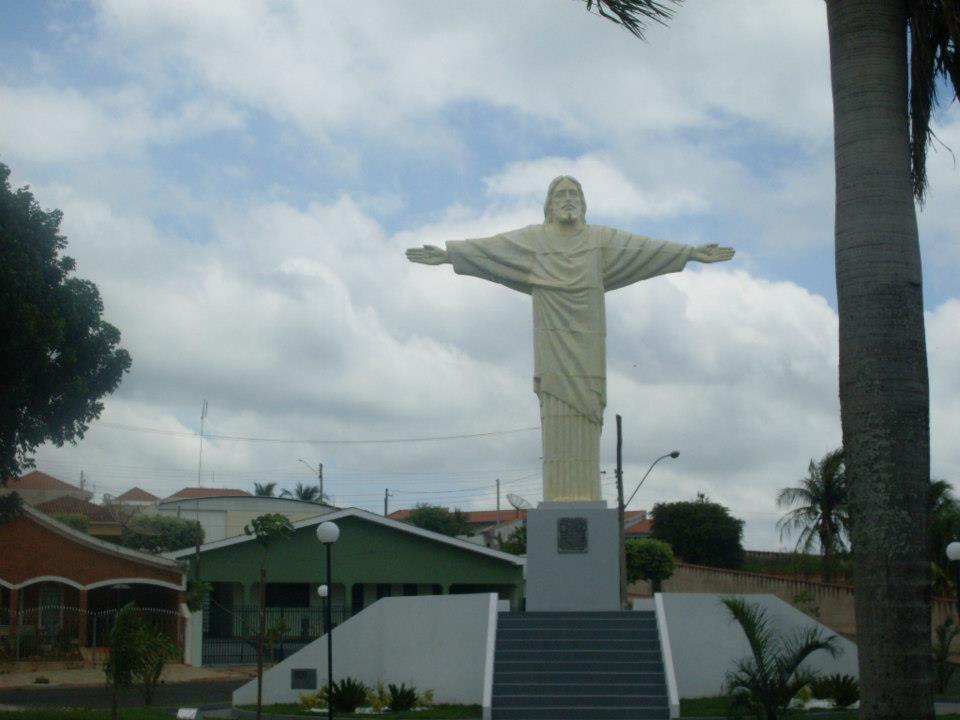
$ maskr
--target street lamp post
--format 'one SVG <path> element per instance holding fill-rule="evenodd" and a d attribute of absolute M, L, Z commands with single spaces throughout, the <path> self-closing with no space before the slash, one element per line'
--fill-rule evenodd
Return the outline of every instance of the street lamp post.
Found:
<path fill-rule="evenodd" d="M 626 565 L 625 530 L 625 514 L 626 508 L 632 500 L 654 467 L 662 460 L 668 458 L 677 459 L 680 454 L 678 450 L 674 450 L 657 458 L 653 461 L 628 499 L 623 502 L 622 479 L 622 473 L 619 436 L 619 415 L 618 418 L 617 478 L 618 482 L 618 495 L 619 505 L 618 509 L 620 556 L 620 589 L 621 603 L 626 604 L 627 571 Z"/>
<path fill-rule="evenodd" d="M 960 627 L 960 561 L 960 542 L 954 541 L 947 545 L 946 550 L 946 554 L 949 560 L 953 562 L 955 573 L 955 579 L 957 586 L 958 623 L 958 627 Z"/>
<path fill-rule="evenodd" d="M 332 622 L 332 582 L 331 559 L 331 545 L 338 540 L 340 532 L 338 527 L 335 523 L 328 521 L 318 524 L 316 532 L 317 538 L 326 547 L 326 595 L 325 622 L 327 638 L 328 664 L 327 700 L 328 708 L 328 720 L 333 720 L 332 696 L 333 686 Z"/>

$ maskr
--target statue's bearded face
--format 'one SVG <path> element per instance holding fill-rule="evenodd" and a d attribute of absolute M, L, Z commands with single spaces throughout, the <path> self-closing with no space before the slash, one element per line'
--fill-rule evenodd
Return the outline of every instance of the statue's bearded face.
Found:
<path fill-rule="evenodd" d="M 564 177 L 554 188 L 550 198 L 548 215 L 550 220 L 564 225 L 576 223 L 582 219 L 585 210 L 580 189 L 577 185 Z"/>

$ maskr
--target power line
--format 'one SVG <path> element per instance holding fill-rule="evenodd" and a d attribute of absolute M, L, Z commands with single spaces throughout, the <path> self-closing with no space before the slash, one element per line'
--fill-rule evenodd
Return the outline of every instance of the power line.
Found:
<path fill-rule="evenodd" d="M 539 430 L 539 426 L 464 434 L 399 438 L 386 438 L 341 440 L 329 439 L 295 439 L 224 435 L 205 433 L 203 437 L 216 440 L 281 444 L 338 445 L 415 443 L 420 442 L 432 442 L 493 437 Z M 189 438 L 193 438 L 197 435 L 192 432 L 160 429 L 103 421 L 99 421 L 97 425 L 106 427 L 128 431 Z"/>

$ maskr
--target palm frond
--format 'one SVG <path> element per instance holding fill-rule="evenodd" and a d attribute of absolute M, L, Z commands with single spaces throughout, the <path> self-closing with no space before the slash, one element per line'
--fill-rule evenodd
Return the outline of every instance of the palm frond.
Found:
<path fill-rule="evenodd" d="M 937 78 L 944 78 L 952 84 L 955 97 L 960 95 L 960 4 L 952 0 L 908 0 L 908 22 L 910 42 L 910 95 L 911 165 L 914 195 L 919 203 L 923 202 L 927 181 L 925 164 L 928 145 L 933 134 L 930 127 L 931 114 L 937 100 Z"/>
<path fill-rule="evenodd" d="M 623 27 L 639 39 L 643 39 L 644 24 L 648 20 L 652 20 L 662 25 L 673 16 L 674 11 L 667 2 L 663 2 L 656 0 L 584 0 L 588 10 Z M 675 4 L 679 4 L 683 0 L 668 0 Z"/>

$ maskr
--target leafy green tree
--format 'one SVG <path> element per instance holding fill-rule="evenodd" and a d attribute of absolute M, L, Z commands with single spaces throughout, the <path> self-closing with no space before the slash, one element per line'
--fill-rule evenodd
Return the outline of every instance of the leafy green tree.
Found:
<path fill-rule="evenodd" d="M 104 667 L 107 683 L 111 690 L 111 719 L 117 720 L 119 691 L 132 685 L 134 681 L 136 669 L 140 659 L 137 642 L 141 623 L 139 610 L 135 604 L 131 602 L 121 608 L 116 617 L 110 636 L 110 649 Z"/>
<path fill-rule="evenodd" d="M 10 169 L 0 162 L 0 353 L 4 358 L 0 372 L 0 485 L 32 465 L 32 455 L 38 446 L 49 441 L 59 446 L 81 439 L 91 423 L 103 410 L 102 398 L 115 390 L 132 362 L 128 353 L 119 347 L 121 332 L 101 319 L 103 305 L 97 288 L 92 282 L 71 276 L 75 267 L 74 259 L 59 255 L 68 242 L 59 232 L 62 212 L 42 210 L 27 187 L 12 191 L 9 181 Z"/>
<path fill-rule="evenodd" d="M 785 637 L 776 633 L 764 608 L 747 602 L 740 598 L 727 598 L 722 600 L 733 618 L 742 627 L 753 656 L 739 660 L 725 678 L 725 688 L 734 698 L 735 703 L 753 713 L 758 720 L 777 720 L 786 714 L 789 703 L 800 690 L 817 679 L 820 673 L 801 665 L 812 653 L 822 650 L 837 658 L 839 652 L 836 636 L 824 637 L 816 626 L 799 630 Z"/>
<path fill-rule="evenodd" d="M 689 501 L 655 504 L 651 514 L 653 522 L 652 538 L 668 543 L 676 556 L 688 563 L 727 568 L 737 568 L 743 563 L 743 550 L 742 545 L 743 521 L 731 516 L 727 508 L 711 501 L 700 493 L 695 501 Z"/>
<path fill-rule="evenodd" d="M 416 505 L 414 510 L 408 515 L 405 521 L 418 527 L 449 536 L 467 535 L 471 529 L 466 514 L 457 509 L 452 512 L 448 508 L 423 503 Z"/>
<path fill-rule="evenodd" d="M 945 480 L 936 479 L 931 481 L 928 503 L 930 510 L 930 559 L 932 564 L 934 593 L 943 594 L 950 593 L 953 573 L 945 553 L 946 546 L 952 541 L 960 539 L 960 507 L 952 492 L 952 485 Z"/>
<path fill-rule="evenodd" d="M 7 492 L 0 495 L 0 525 L 10 522 L 20 516 L 23 504 L 22 499 L 17 492 Z"/>
<path fill-rule="evenodd" d="M 121 531 L 120 544 L 125 547 L 155 554 L 203 544 L 204 532 L 199 523 L 193 520 L 162 515 L 136 515 Z"/>
<path fill-rule="evenodd" d="M 833 557 L 846 551 L 845 537 L 850 524 L 848 495 L 846 482 L 843 449 L 838 448 L 823 456 L 818 462 L 811 459 L 808 468 L 808 475 L 800 481 L 799 486 L 783 488 L 776 497 L 777 506 L 781 508 L 795 506 L 777 524 L 781 538 L 795 531 L 799 532 L 796 550 L 809 553 L 817 544 L 822 555 L 821 572 L 824 582 L 831 582 L 834 568 Z"/>
<path fill-rule="evenodd" d="M 527 527 L 525 522 L 519 525 L 504 539 L 500 543 L 499 548 L 501 551 L 519 555 L 525 555 L 527 550 Z"/>
<path fill-rule="evenodd" d="M 89 531 L 89 526 L 90 520 L 87 516 L 80 513 L 53 513 L 50 517 L 78 531 L 86 533 Z"/>
<path fill-rule="evenodd" d="M 277 482 L 270 482 L 264 483 L 254 482 L 254 495 L 260 497 L 276 497 L 276 490 Z"/>
<path fill-rule="evenodd" d="M 638 580 L 645 580 L 651 582 L 653 592 L 661 592 L 662 581 L 671 577 L 675 569 L 674 555 L 670 545 L 665 542 L 653 539 L 640 539 L 626 541 L 627 580 L 630 584 Z"/>
<path fill-rule="evenodd" d="M 163 669 L 167 662 L 176 657 L 178 648 L 175 642 L 161 629 L 144 621 L 141 615 L 140 626 L 136 632 L 135 641 L 138 656 L 133 672 L 134 679 L 141 687 L 143 693 L 145 706 L 151 707 L 155 690 L 159 682 Z"/>
<path fill-rule="evenodd" d="M 266 586 L 268 551 L 271 545 L 279 541 L 287 540 L 293 535 L 294 529 L 291 522 L 286 516 L 276 513 L 269 513 L 254 518 L 249 525 L 244 527 L 244 533 L 249 536 L 254 536 L 262 551 L 260 571 L 259 596 L 259 617 L 258 640 L 257 669 L 257 709 L 256 714 L 257 720 L 261 718 L 264 646 L 267 637 L 266 622 Z"/>

